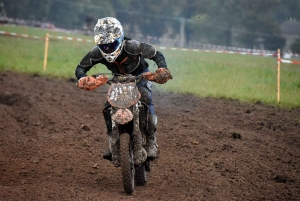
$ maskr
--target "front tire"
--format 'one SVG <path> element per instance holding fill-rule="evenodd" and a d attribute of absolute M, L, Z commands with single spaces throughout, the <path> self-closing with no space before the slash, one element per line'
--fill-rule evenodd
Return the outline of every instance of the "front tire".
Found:
<path fill-rule="evenodd" d="M 127 194 L 132 194 L 134 191 L 134 185 L 135 171 L 133 159 L 133 152 L 130 145 L 130 135 L 126 133 L 124 133 L 120 135 L 120 150 L 121 160 L 122 180 L 124 189 Z"/>

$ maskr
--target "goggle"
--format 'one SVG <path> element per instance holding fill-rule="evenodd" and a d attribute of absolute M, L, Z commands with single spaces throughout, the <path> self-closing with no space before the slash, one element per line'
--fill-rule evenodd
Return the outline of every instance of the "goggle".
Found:
<path fill-rule="evenodd" d="M 106 44 L 99 44 L 97 45 L 101 50 L 102 51 L 105 53 L 109 54 L 112 53 L 119 47 L 120 43 L 118 39 L 117 38 L 114 42 Z"/>

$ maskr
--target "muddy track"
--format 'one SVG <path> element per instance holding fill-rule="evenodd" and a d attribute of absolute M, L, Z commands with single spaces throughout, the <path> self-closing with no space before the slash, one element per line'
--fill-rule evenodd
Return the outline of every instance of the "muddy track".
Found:
<path fill-rule="evenodd" d="M 300 109 L 281 109 L 260 104 L 247 104 L 232 100 L 222 100 L 210 98 L 199 98 L 189 95 L 180 95 L 158 91 L 159 85 L 154 85 L 154 97 L 155 107 L 158 118 L 158 139 L 160 151 L 160 158 L 152 164 L 153 168 L 149 174 L 147 186 L 137 187 L 133 196 L 127 196 L 122 189 L 120 168 L 115 168 L 109 161 L 102 159 L 102 153 L 108 145 L 102 111 L 108 86 L 104 86 L 89 92 L 76 88 L 74 79 L 61 80 L 33 75 L 18 74 L 10 72 L 0 72 L 0 200 L 38 200 L 186 200 L 240 200 L 300 200 Z"/>

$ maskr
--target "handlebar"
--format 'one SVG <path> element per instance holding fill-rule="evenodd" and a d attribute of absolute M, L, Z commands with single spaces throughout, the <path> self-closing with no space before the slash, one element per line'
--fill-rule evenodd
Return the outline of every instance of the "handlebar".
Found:
<path fill-rule="evenodd" d="M 140 82 L 143 77 L 141 76 L 143 75 L 137 75 L 137 76 L 129 74 L 123 75 L 117 74 L 113 74 L 113 77 L 109 78 L 107 82 L 107 84 L 111 85 L 113 83 L 122 83 L 137 82 L 137 83 Z M 95 78 L 101 75 L 104 75 L 102 74 L 93 74 L 92 76 Z"/>

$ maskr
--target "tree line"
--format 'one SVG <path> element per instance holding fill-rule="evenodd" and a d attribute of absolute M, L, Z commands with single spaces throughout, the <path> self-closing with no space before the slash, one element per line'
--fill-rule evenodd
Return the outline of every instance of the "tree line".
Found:
<path fill-rule="evenodd" d="M 178 39 L 184 35 L 185 42 L 193 41 L 201 43 L 205 43 L 228 46 L 236 46 L 250 48 L 257 48 L 262 44 L 265 49 L 274 50 L 285 47 L 285 39 L 279 25 L 285 21 L 291 19 L 300 21 L 300 0 L 212 0 L 111 0 L 21 0 L 1 0 L 4 4 L 4 8 L 8 16 L 12 18 L 19 18 L 31 20 L 37 20 L 54 23 L 58 27 L 69 29 L 82 29 L 85 23 L 89 20 L 89 24 L 95 24 L 98 18 L 109 16 L 117 17 L 123 25 L 127 34 L 132 35 L 138 35 L 136 34 Z"/>

